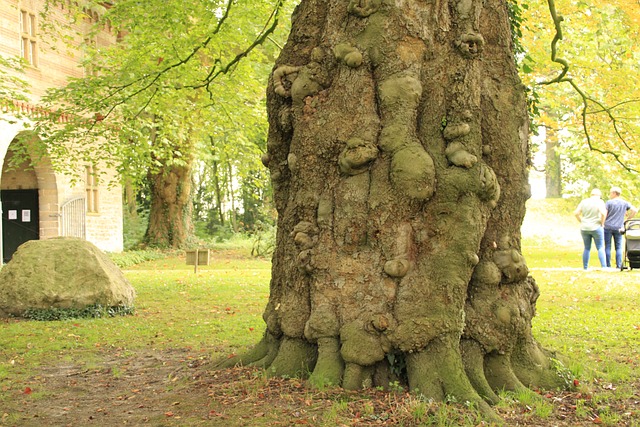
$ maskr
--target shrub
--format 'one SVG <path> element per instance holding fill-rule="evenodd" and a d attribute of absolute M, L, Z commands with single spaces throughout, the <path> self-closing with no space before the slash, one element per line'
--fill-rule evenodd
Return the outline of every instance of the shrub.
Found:
<path fill-rule="evenodd" d="M 99 304 L 95 304 L 84 308 L 56 308 L 54 307 L 46 309 L 34 308 L 25 310 L 22 317 L 33 320 L 43 321 L 62 320 L 81 318 L 94 318 L 113 317 L 117 315 L 129 315 L 134 313 L 134 307 L 124 306 L 119 306 L 105 307 Z"/>

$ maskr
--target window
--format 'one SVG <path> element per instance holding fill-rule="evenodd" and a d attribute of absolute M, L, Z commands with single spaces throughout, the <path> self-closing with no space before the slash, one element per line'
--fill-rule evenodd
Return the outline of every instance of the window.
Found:
<path fill-rule="evenodd" d="M 25 10 L 21 10 L 20 15 L 21 50 L 21 56 L 30 64 L 37 67 L 37 26 L 36 15 Z"/>
<path fill-rule="evenodd" d="M 84 74 L 86 76 L 97 76 L 97 73 L 93 64 L 91 60 L 91 57 L 96 48 L 96 37 L 85 37 L 84 42 L 83 50 Z"/>
<path fill-rule="evenodd" d="M 94 213 L 99 212 L 98 173 L 97 169 L 93 166 L 87 164 L 86 169 L 85 185 L 86 191 L 86 198 L 87 212 Z"/>

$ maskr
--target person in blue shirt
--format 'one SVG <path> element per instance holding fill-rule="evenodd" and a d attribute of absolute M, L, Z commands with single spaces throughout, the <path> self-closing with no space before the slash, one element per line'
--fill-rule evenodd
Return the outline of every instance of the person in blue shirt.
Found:
<path fill-rule="evenodd" d="M 591 192 L 591 196 L 581 201 L 573 214 L 581 224 L 580 229 L 584 244 L 584 248 L 582 257 L 584 270 L 588 269 L 592 239 L 595 244 L 597 251 L 599 260 L 602 268 L 606 268 L 605 252 L 603 243 L 604 237 L 603 226 L 607 213 L 604 201 L 601 198 L 601 191 L 595 187 Z"/>
<path fill-rule="evenodd" d="M 612 237 L 614 242 L 616 255 L 616 268 L 621 269 L 622 265 L 623 243 L 623 237 L 622 233 L 625 220 L 633 218 L 637 213 L 637 209 L 632 205 L 621 197 L 621 191 L 620 187 L 615 186 L 610 189 L 609 199 L 606 203 L 607 214 L 604 225 L 605 254 L 607 267 L 611 268 L 611 243 Z"/>

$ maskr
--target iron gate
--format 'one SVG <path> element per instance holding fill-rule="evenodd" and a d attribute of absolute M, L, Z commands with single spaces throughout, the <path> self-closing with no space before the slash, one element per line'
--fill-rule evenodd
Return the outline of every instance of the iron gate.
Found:
<path fill-rule="evenodd" d="M 61 208 L 61 236 L 76 237 L 84 239 L 86 238 L 85 218 L 86 214 L 86 203 L 84 197 L 77 197 L 70 200 L 63 204 Z"/>

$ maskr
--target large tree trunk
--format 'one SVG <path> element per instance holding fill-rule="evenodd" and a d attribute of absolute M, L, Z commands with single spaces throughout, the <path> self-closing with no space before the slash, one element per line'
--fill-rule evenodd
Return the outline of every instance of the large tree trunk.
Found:
<path fill-rule="evenodd" d="M 404 360 L 409 388 L 439 400 L 451 395 L 483 405 L 496 400 L 495 389 L 559 385 L 559 378 L 550 367 L 550 359 L 531 336 L 531 323 L 538 291 L 520 252 L 520 229 L 529 192 L 527 179 L 528 133 L 524 91 L 516 72 L 505 0 L 404 1 L 380 0 L 303 0 L 294 14 L 291 35 L 277 62 L 268 91 L 270 130 L 267 156 L 263 159 L 270 169 L 278 214 L 277 246 L 273 259 L 270 299 L 264 314 L 267 329 L 263 341 L 249 353 L 230 361 L 262 365 L 277 375 L 303 375 L 309 371 L 312 383 L 341 385 L 350 389 L 385 384 L 399 372 Z"/>
<path fill-rule="evenodd" d="M 148 227 L 143 241 L 151 247 L 180 248 L 185 246 L 193 233 L 192 214 L 192 159 L 190 158 L 183 163 L 166 166 L 156 173 L 149 173 L 151 196 L 151 203 Z"/>

